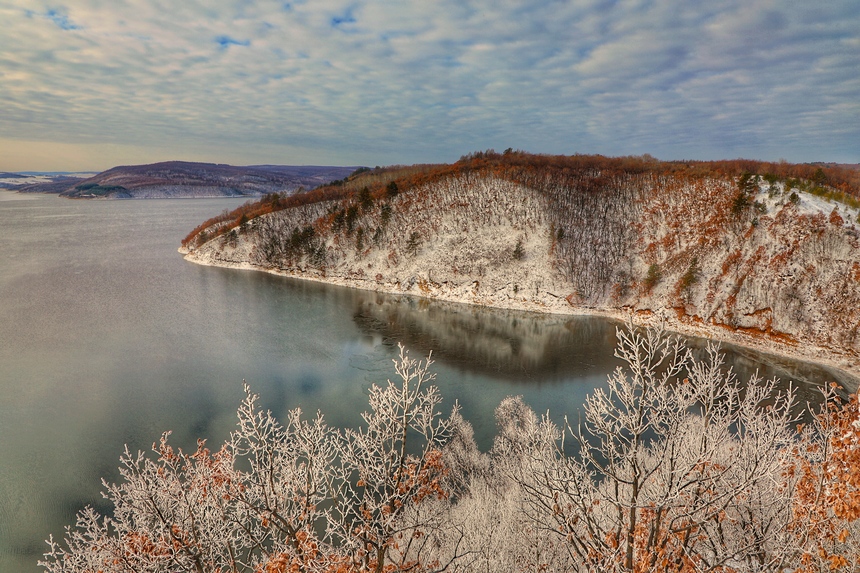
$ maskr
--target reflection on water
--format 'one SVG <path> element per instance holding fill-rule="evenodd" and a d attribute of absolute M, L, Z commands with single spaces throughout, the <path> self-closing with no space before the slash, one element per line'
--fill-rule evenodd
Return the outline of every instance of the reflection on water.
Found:
<path fill-rule="evenodd" d="M 436 360 L 470 371 L 523 383 L 535 384 L 560 382 L 585 374 L 606 374 L 621 363 L 613 357 L 617 328 L 627 328 L 622 323 L 600 317 L 553 315 L 487 308 L 401 296 L 375 294 L 362 297 L 355 302 L 354 321 L 364 332 L 379 335 L 390 341 L 399 341 L 424 353 L 432 351 Z M 776 378 L 787 383 L 791 380 L 803 389 L 805 397 L 818 396 L 817 388 L 826 381 L 835 381 L 848 388 L 857 386 L 854 378 L 839 370 L 723 343 L 718 346 L 726 364 L 742 382 L 754 376 L 767 379 Z M 706 347 L 713 343 L 705 339 L 682 337 L 698 361 L 706 359 Z"/>
<path fill-rule="evenodd" d="M 731 368 L 740 381 L 745 381 L 755 376 L 765 379 L 777 378 L 781 383 L 780 387 L 784 388 L 791 384 L 797 391 L 799 405 L 821 405 L 821 390 L 824 385 L 835 382 L 841 386 L 840 393 L 844 398 L 848 396 L 849 391 L 856 391 L 857 379 L 849 374 L 827 366 L 799 361 L 781 356 L 757 352 L 743 347 L 722 343 L 718 346 L 725 359 L 725 369 Z M 703 339 L 686 337 L 686 344 L 692 349 L 696 358 L 703 359 L 706 355 L 705 348 L 713 342 Z"/>
<path fill-rule="evenodd" d="M 35 197 L 32 195 L 18 193 L 14 191 L 6 189 L 0 188 L 0 202 L 7 201 L 22 201 L 31 200 Z"/>
<path fill-rule="evenodd" d="M 353 318 L 362 331 L 383 336 L 386 340 L 403 343 L 423 354 L 431 352 L 436 360 L 462 369 L 521 383 L 537 384 L 551 382 L 559 383 L 570 377 L 608 372 L 617 364 L 609 351 L 615 344 L 615 324 L 607 320 L 593 317 L 573 317 L 494 309 L 414 298 L 406 296 L 373 295 L 366 297 L 356 305 Z"/>

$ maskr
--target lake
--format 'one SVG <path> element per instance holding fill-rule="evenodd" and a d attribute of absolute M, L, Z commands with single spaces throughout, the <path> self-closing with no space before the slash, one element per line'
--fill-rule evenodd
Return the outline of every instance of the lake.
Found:
<path fill-rule="evenodd" d="M 242 203 L 236 199 L 77 201 L 51 196 L 22 196 L 0 189 L 0 545 L 0 572 L 34 573 L 49 534 L 58 537 L 87 503 L 107 512 L 100 495 L 102 477 L 113 481 L 124 443 L 133 450 L 148 449 L 164 430 L 172 430 L 171 443 L 192 450 L 199 436 L 218 446 L 233 428 L 245 378 L 265 406 L 280 416 L 297 405 L 310 414 L 321 409 L 331 426 L 358 425 L 370 384 L 394 376 L 391 362 L 401 341 L 416 358 L 433 351 L 437 381 L 448 410 L 456 399 L 473 425 L 482 449 L 492 444 L 494 409 L 505 396 L 519 393 L 538 413 L 550 410 L 555 419 L 576 411 L 586 396 L 617 364 L 612 356 L 616 325 L 606 320 L 502 311 L 379 294 L 278 277 L 269 274 L 198 266 L 185 261 L 176 251 L 181 239 L 201 221 Z M 832 375 L 816 367 L 727 347 L 727 359 L 743 378 L 758 368 L 763 375 L 821 382 Z"/>

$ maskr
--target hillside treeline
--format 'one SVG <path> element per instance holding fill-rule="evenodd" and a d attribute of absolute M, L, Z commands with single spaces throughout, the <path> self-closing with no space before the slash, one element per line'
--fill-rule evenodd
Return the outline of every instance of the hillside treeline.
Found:
<path fill-rule="evenodd" d="M 102 516 L 88 507 L 62 541 L 51 540 L 42 565 L 48 573 L 155 573 L 185 571 L 201 573 L 582 571 L 625 572 L 856 571 L 860 564 L 860 417 L 856 398 L 842 405 L 831 388 L 824 389 L 821 407 L 798 403 L 795 391 L 772 380 L 736 380 L 714 347 L 703 360 L 694 360 L 682 344 L 654 330 L 619 330 L 616 354 L 624 362 L 585 402 L 581 418 L 558 425 L 532 411 L 517 397 L 508 398 L 496 409 L 497 437 L 489 452 L 477 450 L 470 425 L 455 411 L 443 417 L 429 362 L 411 360 L 403 350 L 395 361 L 396 380 L 369 389 L 369 407 L 358 429 L 334 429 L 319 414 L 306 418 L 298 408 L 279 423 L 247 388 L 235 432 L 218 450 L 210 450 L 202 439 L 193 453 L 172 447 L 166 433 L 150 454 L 124 452 L 119 484 L 106 484 L 105 497 L 113 504 L 113 515 Z"/>
<path fill-rule="evenodd" d="M 649 173 L 656 175 L 684 175 L 690 177 L 723 177 L 734 178 L 746 173 L 758 174 L 771 181 L 784 181 L 790 184 L 826 187 L 844 196 L 860 200 L 860 171 L 832 165 L 776 163 L 740 159 L 727 161 L 659 161 L 647 155 L 616 158 L 594 155 L 552 156 L 508 150 L 501 154 L 490 150 L 466 155 L 452 165 L 425 165 L 360 168 L 346 178 L 297 194 L 271 194 L 206 221 L 192 231 L 183 241 L 183 246 L 207 240 L 211 234 L 198 238 L 199 232 L 216 225 L 215 233 L 223 233 L 237 227 L 246 220 L 275 211 L 323 201 L 338 200 L 354 196 L 366 187 L 374 199 L 383 198 L 394 190 L 406 191 L 432 181 L 471 172 L 498 177 L 525 184 L 533 179 L 535 171 L 563 186 L 588 174 L 600 176 L 591 179 L 589 188 L 597 189 L 614 176 Z"/>

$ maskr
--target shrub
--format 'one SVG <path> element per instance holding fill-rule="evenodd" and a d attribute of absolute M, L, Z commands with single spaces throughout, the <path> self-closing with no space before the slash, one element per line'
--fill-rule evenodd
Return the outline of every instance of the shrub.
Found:
<path fill-rule="evenodd" d="M 700 270 L 697 257 L 694 256 L 687 270 L 681 278 L 679 287 L 681 291 L 686 291 L 699 280 Z"/>
<path fill-rule="evenodd" d="M 749 198 L 746 194 L 742 192 L 738 192 L 733 200 L 732 205 L 732 213 L 737 215 L 743 212 L 750 204 Z"/>
<path fill-rule="evenodd" d="M 366 212 L 372 207 L 373 203 L 373 198 L 369 188 L 366 186 L 361 189 L 358 195 L 358 201 L 363 211 Z"/>
<path fill-rule="evenodd" d="M 357 205 L 351 205 L 346 209 L 345 217 L 344 219 L 346 228 L 347 236 L 353 232 L 355 224 L 359 214 L 359 209 Z"/>
<path fill-rule="evenodd" d="M 383 227 L 388 224 L 390 220 L 392 211 L 390 204 L 386 203 L 382 205 L 380 212 L 380 221 Z"/>

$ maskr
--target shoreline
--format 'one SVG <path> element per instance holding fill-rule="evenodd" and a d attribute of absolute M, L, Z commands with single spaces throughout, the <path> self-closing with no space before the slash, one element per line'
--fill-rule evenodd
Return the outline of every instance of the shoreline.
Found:
<path fill-rule="evenodd" d="M 848 357 L 825 348 L 798 341 L 796 346 L 768 339 L 758 339 L 744 333 L 704 324 L 687 324 L 672 316 L 671 309 L 658 310 L 629 308 L 623 309 L 596 308 L 576 305 L 564 299 L 564 306 L 555 301 L 543 304 L 524 299 L 516 301 L 510 299 L 504 302 L 494 300 L 492 304 L 466 299 L 452 291 L 440 290 L 424 292 L 422 288 L 396 288 L 400 283 L 381 283 L 367 279 L 360 279 L 337 276 L 316 276 L 308 273 L 261 267 L 248 262 L 205 259 L 181 246 L 178 250 L 185 260 L 198 265 L 267 273 L 279 276 L 392 295 L 406 295 L 426 299 L 495 309 L 570 316 L 595 316 L 626 323 L 631 317 L 643 324 L 652 325 L 661 320 L 666 331 L 684 336 L 710 340 L 777 357 L 812 364 L 840 375 L 838 382 L 850 393 L 856 393 L 860 384 L 860 372 L 855 373 Z M 811 352 L 800 352 L 795 349 L 802 346 Z"/>

